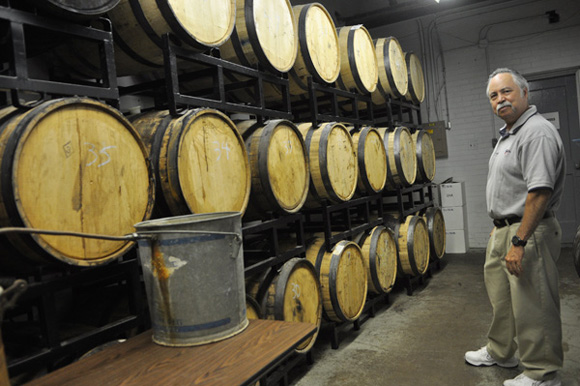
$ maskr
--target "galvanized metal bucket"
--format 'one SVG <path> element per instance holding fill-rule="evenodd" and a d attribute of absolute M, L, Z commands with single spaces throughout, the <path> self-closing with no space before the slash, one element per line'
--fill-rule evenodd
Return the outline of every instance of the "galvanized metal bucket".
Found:
<path fill-rule="evenodd" d="M 248 324 L 246 313 L 241 224 L 241 212 L 222 212 L 216 213 L 198 214 L 165 218 L 142 222 L 135 225 L 138 236 L 138 251 L 142 266 L 153 330 L 153 341 L 161 345 L 170 346 L 193 346 L 226 339 L 244 330 Z"/>

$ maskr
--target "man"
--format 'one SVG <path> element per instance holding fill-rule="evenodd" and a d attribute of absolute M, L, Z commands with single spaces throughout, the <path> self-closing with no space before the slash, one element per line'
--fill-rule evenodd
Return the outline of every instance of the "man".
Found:
<path fill-rule="evenodd" d="M 488 211 L 494 225 L 487 248 L 484 269 L 485 284 L 493 310 L 493 316 L 488 335 L 488 344 L 479 350 L 467 352 L 464 357 L 467 363 L 477 366 L 517 367 L 519 362 L 514 355 L 518 348 L 524 371 L 514 379 L 506 380 L 503 386 L 561 386 L 557 372 L 563 365 L 562 333 L 556 262 L 559 258 L 561 242 L 561 228 L 554 214 L 560 203 L 565 173 L 565 160 L 562 142 L 556 128 L 539 114 L 535 106 L 528 104 L 528 83 L 518 72 L 501 67 L 491 74 L 488 81 L 487 92 L 494 113 L 506 123 L 500 130 L 500 137 L 490 158 L 486 194 Z"/>

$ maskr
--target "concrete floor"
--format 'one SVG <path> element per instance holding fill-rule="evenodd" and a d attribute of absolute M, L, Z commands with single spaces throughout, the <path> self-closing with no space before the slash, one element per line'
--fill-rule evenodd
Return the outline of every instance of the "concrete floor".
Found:
<path fill-rule="evenodd" d="M 389 306 L 381 306 L 375 317 L 363 322 L 359 331 L 353 331 L 351 323 L 340 326 L 339 332 L 340 346 L 336 350 L 331 348 L 330 329 L 323 328 L 312 351 L 314 364 L 296 366 L 288 378 L 292 386 L 362 386 L 366 385 L 421 386 L 478 386 L 501 385 L 503 380 L 515 377 L 523 370 L 521 366 L 515 369 L 505 369 L 497 367 L 474 367 L 464 363 L 464 352 L 477 349 L 486 343 L 486 333 L 492 315 L 483 280 L 484 250 L 477 250 L 465 254 L 444 256 L 441 270 L 434 270 L 432 276 L 409 297 L 403 288 L 395 288 L 389 296 Z M 560 375 L 565 386 L 580 386 L 580 280 L 574 268 L 572 248 L 563 248 L 559 263 L 565 361 Z"/>

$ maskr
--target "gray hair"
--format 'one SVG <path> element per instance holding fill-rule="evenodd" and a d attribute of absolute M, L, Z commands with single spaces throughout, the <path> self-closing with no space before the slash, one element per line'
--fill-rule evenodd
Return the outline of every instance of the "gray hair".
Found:
<path fill-rule="evenodd" d="M 525 89 L 529 91 L 529 85 L 526 79 L 518 72 L 514 70 L 507 68 L 498 68 L 490 74 L 488 79 L 486 91 L 486 96 L 489 97 L 489 89 L 490 83 L 492 78 L 499 74 L 503 73 L 507 73 L 511 74 L 515 83 L 519 86 L 522 97 Z"/>

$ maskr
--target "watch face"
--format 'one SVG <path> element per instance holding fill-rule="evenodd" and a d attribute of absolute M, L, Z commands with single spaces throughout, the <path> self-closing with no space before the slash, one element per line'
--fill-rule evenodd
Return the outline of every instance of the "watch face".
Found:
<path fill-rule="evenodd" d="M 525 246 L 527 242 L 521 239 L 517 236 L 514 236 L 511 241 L 512 241 L 512 244 L 516 246 Z"/>

